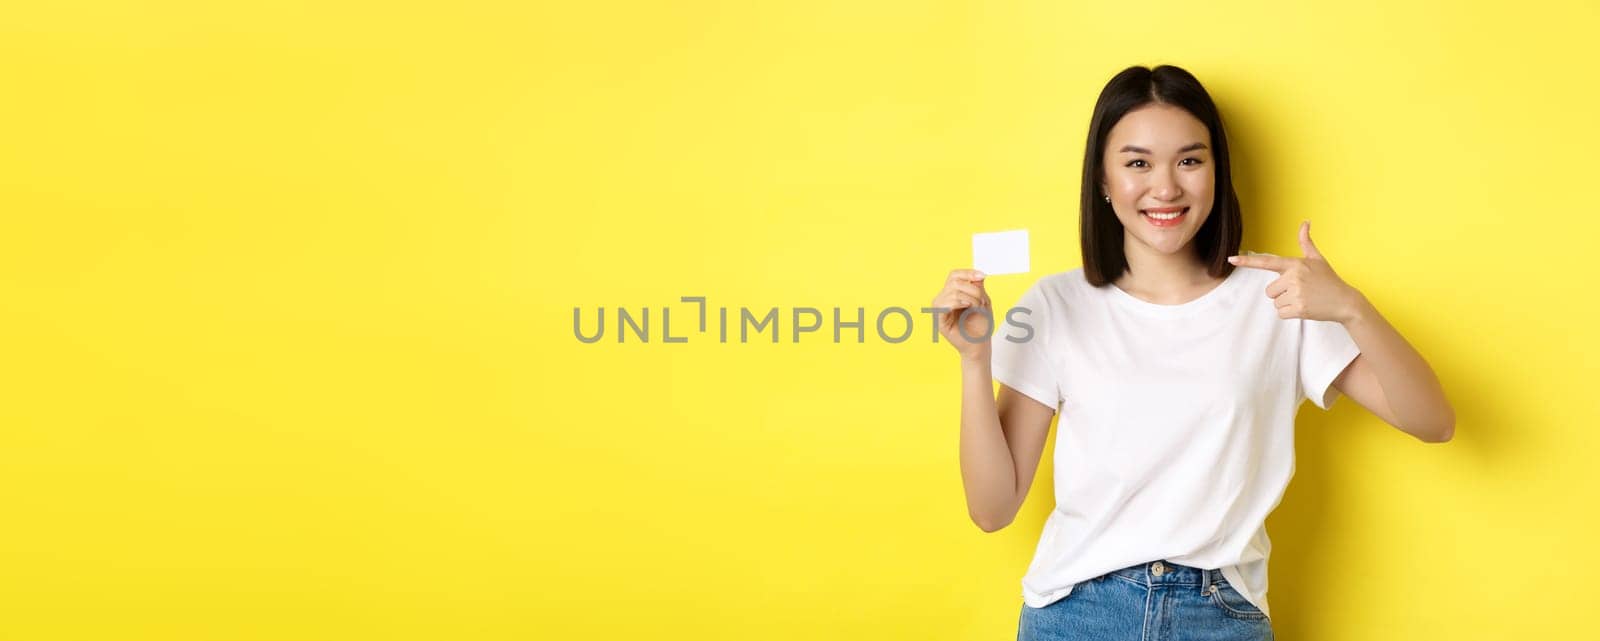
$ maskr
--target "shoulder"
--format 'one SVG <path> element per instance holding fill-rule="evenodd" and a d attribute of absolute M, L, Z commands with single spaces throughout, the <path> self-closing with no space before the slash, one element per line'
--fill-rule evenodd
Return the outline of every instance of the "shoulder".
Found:
<path fill-rule="evenodd" d="M 1072 270 L 1047 274 L 1036 279 L 1020 296 L 1017 303 L 1017 307 L 1026 308 L 1031 313 L 1050 315 L 1054 310 L 1069 310 L 1083 297 L 1082 286 L 1087 286 L 1082 275 L 1082 268 Z"/>
<path fill-rule="evenodd" d="M 1233 277 L 1240 281 L 1243 286 L 1237 289 L 1258 293 L 1265 290 L 1271 283 L 1280 277 L 1279 273 L 1267 269 L 1254 267 L 1239 266 L 1233 268 L 1236 273 Z"/>
<path fill-rule="evenodd" d="M 1071 270 L 1053 273 L 1042 276 L 1034 282 L 1025 295 L 1042 299 L 1042 302 L 1059 302 L 1064 303 L 1083 294 L 1082 290 L 1089 285 L 1083 274 L 1082 267 Z"/>

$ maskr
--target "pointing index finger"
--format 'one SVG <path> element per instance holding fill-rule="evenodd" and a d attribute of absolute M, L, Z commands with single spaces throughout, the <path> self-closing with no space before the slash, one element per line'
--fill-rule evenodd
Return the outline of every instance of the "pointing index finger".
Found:
<path fill-rule="evenodd" d="M 1257 253 L 1250 255 L 1238 255 L 1228 258 L 1229 262 L 1235 265 L 1266 269 L 1280 273 L 1289 268 L 1293 261 L 1287 258 L 1268 254 Z"/>

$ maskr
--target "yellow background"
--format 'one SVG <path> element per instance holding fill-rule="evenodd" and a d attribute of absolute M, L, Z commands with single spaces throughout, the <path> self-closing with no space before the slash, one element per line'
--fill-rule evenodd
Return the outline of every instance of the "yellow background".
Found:
<path fill-rule="evenodd" d="M 1048 458 L 1016 523 L 987 535 L 967 520 L 958 465 L 958 365 L 920 313 L 913 341 L 832 344 L 831 327 L 792 341 L 727 344 L 693 331 L 694 295 L 719 308 L 912 308 L 930 302 L 948 270 L 969 264 L 971 232 L 1032 229 L 1034 273 L 991 280 L 996 305 L 1007 306 L 1038 276 L 1078 267 L 1077 192 L 1083 140 L 1094 99 L 1106 80 L 1128 64 L 1180 64 L 1207 84 L 1229 124 L 1250 249 L 1299 256 L 1294 231 L 1302 218 L 1338 272 L 1368 296 L 1437 369 L 1460 416 L 1454 442 L 1423 445 L 1342 398 L 1331 412 L 1301 406 L 1298 475 L 1272 519 L 1271 598 L 1279 639 L 1553 638 L 1588 630 L 1600 476 L 1593 295 L 1596 163 L 1594 2 L 1519 2 L 1505 8 L 1361 1 L 1313 11 L 1273 3 L 831 2 L 337 3 L 10 2 L 0 17 L 0 637 L 6 640 L 617 639 L 1003 639 L 1015 636 L 1022 576 L 1051 503 Z M 652 308 L 651 343 L 605 341 L 583 345 L 572 334 L 572 308 Z M 688 344 L 661 344 L 662 306 Z"/>

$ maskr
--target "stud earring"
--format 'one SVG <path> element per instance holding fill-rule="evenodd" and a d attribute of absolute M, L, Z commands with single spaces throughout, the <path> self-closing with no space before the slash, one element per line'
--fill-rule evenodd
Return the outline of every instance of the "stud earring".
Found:
<path fill-rule="evenodd" d="M 1105 195 L 1104 198 L 1105 202 L 1110 203 L 1111 199 L 1109 195 Z"/>

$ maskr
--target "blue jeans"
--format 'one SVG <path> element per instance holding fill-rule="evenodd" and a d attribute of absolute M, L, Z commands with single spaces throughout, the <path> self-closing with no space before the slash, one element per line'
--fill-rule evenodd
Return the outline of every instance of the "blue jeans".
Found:
<path fill-rule="evenodd" d="M 1019 622 L 1018 641 L 1062 640 L 1072 639 L 1167 641 L 1274 640 L 1268 617 L 1236 591 L 1218 571 L 1158 561 L 1123 568 L 1076 584 L 1067 596 L 1039 609 L 1024 604 Z"/>

